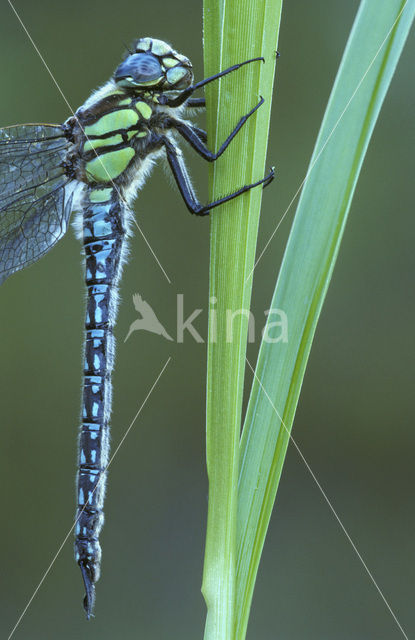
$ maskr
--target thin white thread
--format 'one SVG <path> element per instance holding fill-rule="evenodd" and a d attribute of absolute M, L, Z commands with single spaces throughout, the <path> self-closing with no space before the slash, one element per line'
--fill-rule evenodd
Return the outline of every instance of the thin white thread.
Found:
<path fill-rule="evenodd" d="M 256 267 L 267 249 L 273 238 L 287 214 L 302 188 L 309 177 L 314 167 L 335 131 L 340 122 L 370 70 L 383 47 L 401 16 L 407 4 L 407 0 L 398 15 L 378 49 L 376 53 L 354 91 L 327 138 L 312 164 L 309 168 L 303 180 L 296 191 L 283 215 L 260 254 L 253 267 L 246 279 L 245 285 L 251 277 Z"/>
<path fill-rule="evenodd" d="M 58 83 L 37 46 L 16 10 L 11 1 L 12 0 L 7 0 L 10 6 L 17 18 L 31 43 L 62 97 L 72 115 L 76 120 L 80 128 L 88 141 L 90 140 L 69 102 L 66 98 Z M 112 179 L 108 171 L 96 149 L 95 149 L 91 143 L 91 148 L 100 162 L 102 167 L 109 179 L 109 181 L 120 199 L 124 201 L 124 199 L 117 186 Z M 144 233 L 134 218 L 135 223 L 141 234 L 152 254 L 170 285 L 171 282 L 161 264 Z"/>
<path fill-rule="evenodd" d="M 57 551 L 38 584 L 29 600 L 18 619 L 7 640 L 10 640 L 23 618 L 36 595 L 59 555 L 66 542 L 72 533 L 78 521 L 95 492 L 108 469 L 126 438 L 131 429 L 161 377 L 165 370 L 171 359 L 171 355 L 167 360 L 152 386 L 146 396 L 135 416 L 126 431 L 110 459 L 106 467 L 101 473 L 99 478 L 87 502 L 82 509 L 75 520 Z"/>
<path fill-rule="evenodd" d="M 142 235 L 143 238 L 153 256 L 168 282 L 171 284 L 171 281 L 168 276 L 158 259 L 152 248 L 148 242 L 142 230 L 137 223 L 135 217 L 133 219 L 134 224 L 138 227 L 137 228 Z"/>
<path fill-rule="evenodd" d="M 376 581 L 364 560 L 329 499 L 307 461 L 276 408 L 266 390 L 257 376 L 256 372 L 246 357 L 246 361 L 254 376 L 268 400 L 271 406 L 287 433 L 289 437 L 318 488 L 346 537 L 367 573 L 390 613 L 405 639 L 409 640 L 408 637 Z"/>

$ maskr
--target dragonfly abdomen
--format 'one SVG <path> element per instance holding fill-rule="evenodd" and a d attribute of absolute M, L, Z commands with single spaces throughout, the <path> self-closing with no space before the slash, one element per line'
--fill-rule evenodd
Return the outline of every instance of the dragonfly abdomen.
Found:
<path fill-rule="evenodd" d="M 111 376 L 114 360 L 114 341 L 113 330 L 117 308 L 117 292 L 126 242 L 126 230 L 125 226 L 126 208 L 120 201 L 114 188 L 90 188 L 86 190 L 83 228 L 85 259 L 85 280 L 87 288 L 87 297 L 83 402 L 82 407 L 82 421 L 79 444 L 79 465 L 77 495 L 78 508 L 76 529 L 75 550 L 76 559 L 81 569 L 86 589 L 85 608 L 89 618 L 94 602 L 94 584 L 99 579 L 101 555 L 99 536 L 104 521 L 103 508 L 109 451 L 109 421 L 111 410 Z"/>

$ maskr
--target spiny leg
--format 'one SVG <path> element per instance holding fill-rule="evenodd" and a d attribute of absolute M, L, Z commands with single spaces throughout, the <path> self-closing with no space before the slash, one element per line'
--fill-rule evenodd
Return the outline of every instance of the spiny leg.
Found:
<path fill-rule="evenodd" d="M 185 106 L 189 108 L 204 108 L 206 105 L 206 101 L 204 97 L 202 98 L 189 98 Z M 249 62 L 260 60 L 264 61 L 264 58 L 256 58 L 252 60 L 249 60 L 241 64 L 245 64 Z M 217 76 L 213 76 L 207 79 L 208 83 L 215 79 L 217 79 Z M 225 73 L 231 72 L 235 68 L 231 68 L 227 69 Z M 281 54 L 276 50 L 276 58 L 278 59 Z"/>
<path fill-rule="evenodd" d="M 258 61 L 266 62 L 263 57 L 257 57 L 232 66 L 195 84 L 190 86 L 175 98 L 170 98 L 165 95 L 160 96 L 159 103 L 171 107 L 177 107 L 183 104 L 192 94 L 196 90 L 238 69 L 247 64 Z"/>
<path fill-rule="evenodd" d="M 188 125 L 191 129 L 194 135 L 196 135 L 199 139 L 200 140 L 205 143 L 207 142 L 207 132 L 204 130 L 200 128 L 193 125 Z M 181 123 L 181 121 L 177 121 L 173 119 L 169 120 L 173 123 L 171 127 L 176 128 L 176 123 Z M 182 133 L 183 137 L 186 137 L 183 135 Z"/>
<path fill-rule="evenodd" d="M 230 194 L 205 205 L 202 205 L 198 200 L 191 184 L 183 158 L 180 151 L 176 148 L 168 138 L 164 136 L 160 136 L 158 142 L 165 147 L 168 161 L 179 190 L 190 213 L 200 216 L 208 215 L 211 209 L 231 200 L 259 185 L 267 186 L 274 178 L 275 173 L 273 167 L 270 171 L 263 179 L 251 184 L 245 185 L 236 191 Z"/>
<path fill-rule="evenodd" d="M 205 98 L 189 98 L 186 103 L 186 108 L 204 108 L 206 107 L 206 103 Z"/>
<path fill-rule="evenodd" d="M 171 118 L 166 123 L 176 130 L 193 148 L 198 154 L 206 160 L 212 162 L 220 157 L 246 122 L 264 102 L 262 96 L 258 103 L 253 109 L 240 119 L 236 126 L 221 146 L 217 152 L 211 152 L 205 145 L 206 140 L 201 134 L 205 134 L 205 132 L 186 123 Z"/>

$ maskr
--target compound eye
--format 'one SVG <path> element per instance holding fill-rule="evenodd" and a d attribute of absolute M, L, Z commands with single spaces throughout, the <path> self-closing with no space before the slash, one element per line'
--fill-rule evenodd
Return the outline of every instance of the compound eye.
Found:
<path fill-rule="evenodd" d="M 137 85 L 154 83 L 162 77 L 162 68 L 157 58 L 153 55 L 149 53 L 137 53 L 131 55 L 122 63 L 118 67 L 114 75 L 115 81 L 121 84 Z"/>

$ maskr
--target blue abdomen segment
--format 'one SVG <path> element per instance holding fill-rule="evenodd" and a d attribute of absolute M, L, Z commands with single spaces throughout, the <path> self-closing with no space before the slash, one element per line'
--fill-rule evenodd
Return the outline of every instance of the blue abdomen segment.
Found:
<path fill-rule="evenodd" d="M 84 379 L 79 447 L 77 497 L 77 520 L 75 530 L 75 557 L 81 569 L 86 591 L 84 605 L 89 618 L 92 611 L 95 593 L 94 584 L 99 579 L 101 555 L 99 536 L 104 520 L 103 510 L 109 450 L 109 423 L 111 408 L 111 376 L 114 360 L 114 343 L 113 330 L 117 307 L 117 287 L 120 276 L 125 246 L 125 206 L 121 203 L 115 190 L 106 188 L 107 201 L 95 202 L 97 190 L 91 188 L 87 190 L 84 212 L 83 228 L 85 259 L 85 279 L 87 290 L 87 303 L 85 325 Z"/>

